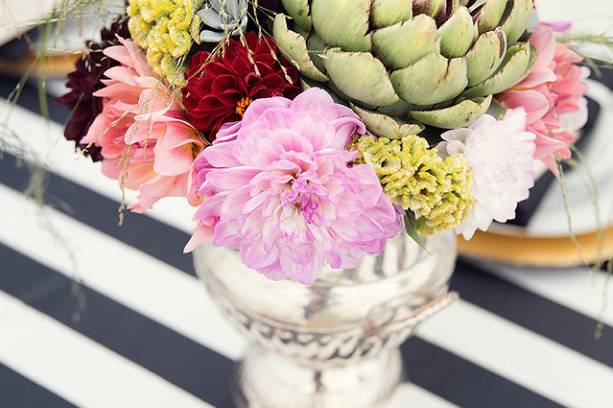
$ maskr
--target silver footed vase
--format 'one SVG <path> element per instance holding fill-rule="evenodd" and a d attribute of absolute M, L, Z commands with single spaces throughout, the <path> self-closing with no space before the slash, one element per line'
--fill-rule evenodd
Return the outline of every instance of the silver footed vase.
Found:
<path fill-rule="evenodd" d="M 236 370 L 232 398 L 239 407 L 262 408 L 369 408 L 383 406 L 403 379 L 403 370 L 399 347 L 414 331 L 421 322 L 444 308 L 456 299 L 457 295 L 448 291 L 448 284 L 456 259 L 456 242 L 452 232 L 428 238 L 425 251 L 404 233 L 388 242 L 382 254 L 365 258 L 357 268 L 340 270 L 325 268 L 316 282 L 309 286 L 287 281 L 272 281 L 243 265 L 238 252 L 232 249 L 204 245 L 193 254 L 197 272 L 223 314 L 253 345 Z"/>

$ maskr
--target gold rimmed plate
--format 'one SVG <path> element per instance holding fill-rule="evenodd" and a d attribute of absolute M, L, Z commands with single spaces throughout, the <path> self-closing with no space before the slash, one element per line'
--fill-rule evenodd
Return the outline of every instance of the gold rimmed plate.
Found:
<path fill-rule="evenodd" d="M 613 128 L 613 95 L 608 87 L 599 82 L 589 81 L 589 96 L 600 105 L 600 113 L 594 126 L 592 136 L 582 152 L 582 164 L 564 177 L 564 195 L 560 182 L 554 182 L 538 206 L 527 227 L 495 224 L 488 232 L 479 232 L 469 241 L 459 238 L 459 249 L 461 254 L 470 257 L 518 266 L 535 267 L 569 267 L 604 261 L 613 258 L 613 159 L 613 138 L 611 132 Z"/>

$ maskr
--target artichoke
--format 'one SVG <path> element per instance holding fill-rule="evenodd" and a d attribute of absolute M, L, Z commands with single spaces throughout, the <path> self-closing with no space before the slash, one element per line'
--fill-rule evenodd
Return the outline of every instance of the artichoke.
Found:
<path fill-rule="evenodd" d="M 274 35 L 279 47 L 285 55 L 303 74 L 306 86 L 321 86 L 351 105 L 373 133 L 386 138 L 396 139 L 413 134 L 425 125 L 448 129 L 467 126 L 488 110 L 493 95 L 510 88 L 525 77 L 534 63 L 536 51 L 526 42 L 520 42 L 533 15 L 533 0 L 281 0 L 286 14 L 277 14 L 274 23 Z"/>

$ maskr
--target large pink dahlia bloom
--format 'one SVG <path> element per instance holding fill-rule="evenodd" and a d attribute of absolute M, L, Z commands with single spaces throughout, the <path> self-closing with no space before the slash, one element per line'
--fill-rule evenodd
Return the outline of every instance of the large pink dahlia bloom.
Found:
<path fill-rule="evenodd" d="M 121 45 L 109 47 L 104 50 L 104 54 L 121 64 L 105 71 L 104 87 L 93 94 L 103 99 L 103 110 L 95 119 L 82 143 L 100 145 L 103 158 L 102 171 L 108 177 L 119 180 L 122 186 L 140 192 L 138 200 L 130 209 L 139 212 L 148 209 L 161 198 L 168 196 L 185 196 L 188 190 L 190 170 L 196 153 L 203 147 L 203 142 L 197 130 L 186 121 L 182 110 L 173 95 L 150 68 L 142 51 L 130 40 L 120 39 Z"/>
<path fill-rule="evenodd" d="M 204 201 L 195 215 L 200 225 L 186 249 L 191 250 L 201 242 L 210 241 L 215 245 L 237 248 L 245 264 L 275 280 L 287 278 L 306 284 L 313 282 L 326 262 L 335 268 L 356 266 L 365 254 L 380 254 L 387 240 L 400 232 L 402 225 L 400 214 L 385 195 L 373 169 L 366 165 L 350 165 L 356 154 L 345 149 L 354 134 L 365 134 L 365 126 L 351 110 L 335 103 L 327 93 L 319 89 L 311 89 L 301 94 L 293 101 L 280 97 L 256 100 L 248 109 L 242 121 L 222 127 L 214 144 L 202 152 L 194 164 L 192 200 L 198 197 Z"/>
<path fill-rule="evenodd" d="M 527 130 L 537 136 L 535 157 L 545 162 L 553 172 L 557 174 L 556 160 L 571 158 L 570 144 L 576 141 L 576 132 L 584 126 L 587 120 L 587 101 L 584 96 L 588 88 L 584 82 L 589 74 L 589 69 L 576 65 L 583 61 L 580 56 L 571 50 L 568 44 L 556 43 L 554 29 L 542 23 L 531 36 L 530 41 L 537 51 L 537 60 L 531 73 L 520 83 L 510 90 L 501 95 L 500 100 L 508 109 L 523 108 L 527 113 Z"/>

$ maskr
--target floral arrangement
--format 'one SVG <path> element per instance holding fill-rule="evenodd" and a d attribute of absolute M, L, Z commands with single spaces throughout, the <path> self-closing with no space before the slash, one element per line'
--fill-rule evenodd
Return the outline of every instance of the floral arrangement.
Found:
<path fill-rule="evenodd" d="M 101 163 L 101 170 L 124 188 L 140 192 L 132 211 L 144 212 L 165 196 L 185 197 L 194 208 L 198 226 L 186 248 L 187 252 L 206 242 L 239 250 L 243 263 L 272 279 L 290 279 L 309 285 L 327 263 L 334 268 L 355 267 L 365 255 L 380 254 L 388 239 L 406 231 L 415 240 L 452 229 L 468 239 L 478 230 L 487 230 L 493 221 L 502 223 L 514 218 L 517 203 L 527 198 L 535 181 L 534 161 L 542 161 L 557 175 L 559 161 L 571 158 L 571 147 L 587 118 L 585 78 L 590 74 L 570 45 L 559 40 L 569 26 L 538 21 L 533 0 L 187 0 L 129 0 L 125 13 L 101 33 L 101 42 L 88 42 L 89 52 L 80 59 L 67 84 L 72 91 L 59 100 L 74 111 L 64 134 L 84 154 Z"/>

